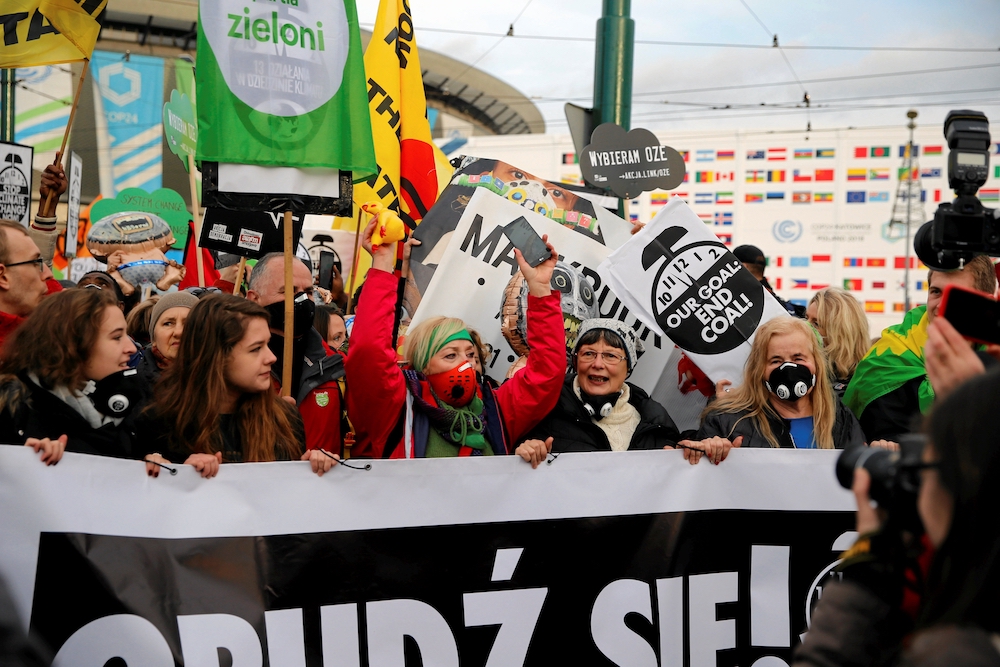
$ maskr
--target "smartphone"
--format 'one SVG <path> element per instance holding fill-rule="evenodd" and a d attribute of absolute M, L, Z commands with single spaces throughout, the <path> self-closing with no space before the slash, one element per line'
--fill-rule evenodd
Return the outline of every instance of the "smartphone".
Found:
<path fill-rule="evenodd" d="M 335 274 L 335 267 L 339 272 L 341 269 L 336 253 L 321 251 L 319 257 L 319 264 L 318 285 L 324 289 L 331 290 Z"/>
<path fill-rule="evenodd" d="M 511 242 L 522 254 L 529 266 L 534 267 L 550 258 L 551 253 L 542 239 L 523 216 L 504 226 L 503 231 Z"/>
<path fill-rule="evenodd" d="M 979 292 L 953 285 L 945 285 L 941 303 L 939 307 L 939 316 L 944 317 L 961 334 L 968 339 L 985 344 L 996 343 L 1000 344 L 1000 304 L 991 297 Z"/>

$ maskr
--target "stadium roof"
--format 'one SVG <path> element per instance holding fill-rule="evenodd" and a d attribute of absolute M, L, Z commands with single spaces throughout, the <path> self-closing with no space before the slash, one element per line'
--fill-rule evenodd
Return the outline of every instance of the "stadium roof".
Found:
<path fill-rule="evenodd" d="M 443 54 L 426 49 L 420 49 L 424 85 L 429 106 L 466 120 L 487 134 L 510 134 L 545 133 L 545 122 L 536 105 L 513 87 L 484 72 Z M 197 0 L 110 0 L 105 19 L 105 27 L 97 48 L 167 56 L 194 50 L 196 38 Z M 362 42 L 366 46 L 371 35 L 369 31 L 362 30 Z"/>

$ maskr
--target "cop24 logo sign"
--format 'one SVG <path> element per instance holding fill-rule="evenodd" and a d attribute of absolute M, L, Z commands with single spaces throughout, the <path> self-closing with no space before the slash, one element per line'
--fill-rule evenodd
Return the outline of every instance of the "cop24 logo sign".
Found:
<path fill-rule="evenodd" d="M 651 301 L 656 321 L 672 341 L 685 351 L 700 354 L 719 354 L 733 350 L 752 336 L 761 320 L 764 308 L 764 289 L 721 242 L 702 240 L 674 249 L 687 233 L 684 227 L 668 227 L 647 246 L 642 253 L 642 267 L 647 270 L 662 259 L 652 286 Z"/>
<path fill-rule="evenodd" d="M 792 243 L 799 240 L 803 233 L 803 226 L 801 222 L 792 220 L 782 220 L 774 223 L 772 230 L 773 235 L 778 242 L 787 243 Z"/>

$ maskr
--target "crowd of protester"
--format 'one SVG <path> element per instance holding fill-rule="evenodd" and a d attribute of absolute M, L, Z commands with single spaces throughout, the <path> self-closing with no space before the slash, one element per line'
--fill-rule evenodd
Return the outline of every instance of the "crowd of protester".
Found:
<path fill-rule="evenodd" d="M 342 279 L 330 293 L 320 289 L 307 262 L 293 258 L 293 340 L 285 340 L 285 265 L 280 252 L 263 256 L 252 269 L 244 292 L 223 279 L 216 287 L 171 291 L 144 300 L 125 295 L 107 272 L 89 272 L 76 285 L 56 282 L 49 267 L 54 246 L 54 220 L 38 218 L 28 227 L 0 220 L 0 442 L 34 448 L 43 464 L 57 464 L 65 451 L 145 461 L 150 477 L 176 465 L 190 465 L 207 479 L 218 474 L 222 463 L 305 460 L 321 476 L 347 457 L 390 458 L 514 455 L 533 468 L 557 453 L 680 449 L 688 462 L 721 464 L 734 448 L 808 449 L 899 448 L 898 441 L 922 427 L 929 440 L 918 466 L 919 512 L 933 556 L 917 616 L 899 617 L 904 576 L 895 563 L 885 515 L 872 509 L 867 472 L 855 472 L 860 539 L 841 565 L 842 582 L 826 590 L 796 665 L 897 663 L 993 664 L 1000 626 L 994 604 L 999 591 L 996 515 L 1000 456 L 992 435 L 1000 372 L 993 373 L 1000 346 L 973 345 L 938 313 L 945 285 L 963 287 L 996 297 L 998 280 L 992 260 L 977 256 L 957 271 L 928 271 L 929 299 L 872 342 L 864 310 L 849 293 L 833 287 L 817 292 L 806 308 L 782 302 L 788 313 L 758 327 L 741 378 L 720 378 L 696 429 L 680 432 L 666 408 L 628 379 L 642 359 L 636 332 L 616 319 L 596 318 L 581 322 L 568 358 L 560 296 L 550 285 L 558 254 L 548 242 L 549 258 L 533 267 L 514 251 L 527 289 L 527 360 L 502 384 L 483 374 L 487 351 L 478 332 L 444 312 L 410 327 L 399 350 L 395 246 L 372 246 L 373 221 L 361 241 L 373 264 L 355 298 L 349 333 Z M 767 290 L 766 260 L 758 247 L 742 246 L 733 253 Z M 50 167 L 42 177 L 42 194 L 65 191 L 65 175 Z M 292 368 L 283 376 L 284 346 L 291 345 Z M 903 647 L 902 638 L 917 627 L 920 640 Z"/>

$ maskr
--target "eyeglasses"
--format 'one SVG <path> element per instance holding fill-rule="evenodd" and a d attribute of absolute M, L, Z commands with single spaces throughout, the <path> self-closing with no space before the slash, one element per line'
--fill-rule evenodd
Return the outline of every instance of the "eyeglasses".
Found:
<path fill-rule="evenodd" d="M 41 274 L 44 270 L 44 259 L 40 258 L 36 258 L 29 260 L 6 264 L 5 266 L 9 268 L 11 267 L 23 265 L 35 264 Z"/>
<path fill-rule="evenodd" d="M 610 366 L 614 366 L 620 364 L 625 357 L 614 353 L 605 351 L 600 353 L 592 350 L 589 350 L 578 353 L 578 359 L 586 363 L 593 363 L 600 356 L 603 362 Z"/>

